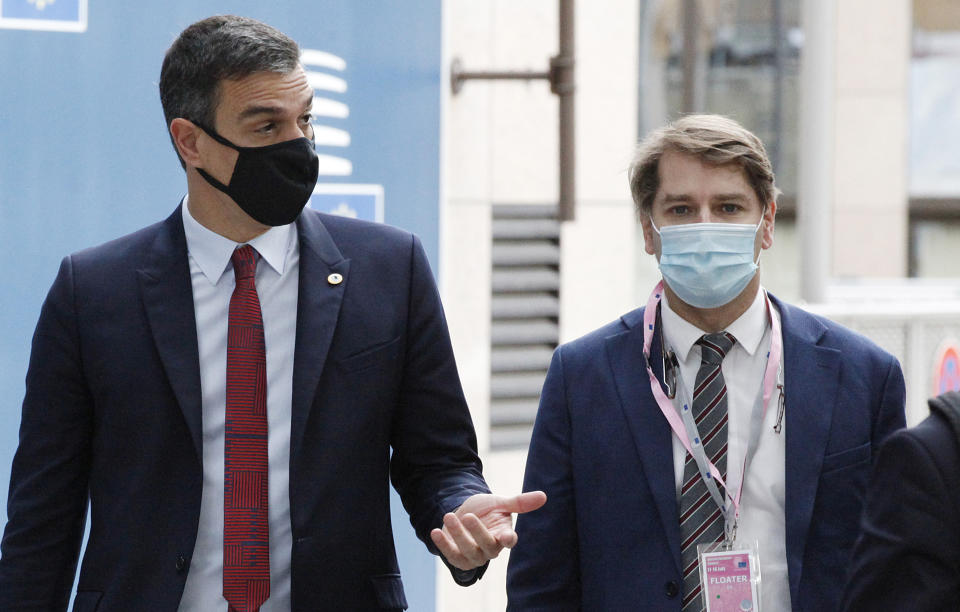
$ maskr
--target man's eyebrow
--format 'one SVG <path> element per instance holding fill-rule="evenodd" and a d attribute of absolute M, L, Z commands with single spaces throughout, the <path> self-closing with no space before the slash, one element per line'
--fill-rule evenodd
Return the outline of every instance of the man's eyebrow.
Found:
<path fill-rule="evenodd" d="M 312 91 L 308 96 L 305 96 L 303 104 L 303 108 L 308 111 L 312 109 L 315 98 Z"/>
<path fill-rule="evenodd" d="M 689 202 L 693 200 L 692 196 L 685 194 L 666 194 L 664 198 L 664 202 Z"/>
<path fill-rule="evenodd" d="M 278 107 L 272 106 L 253 106 L 245 109 L 241 112 L 239 117 L 241 120 L 260 115 L 279 115 L 282 111 Z"/>
<path fill-rule="evenodd" d="M 711 198 L 715 201 L 732 201 L 741 201 L 749 199 L 747 195 L 742 193 L 729 193 L 725 194 L 718 194 Z"/>

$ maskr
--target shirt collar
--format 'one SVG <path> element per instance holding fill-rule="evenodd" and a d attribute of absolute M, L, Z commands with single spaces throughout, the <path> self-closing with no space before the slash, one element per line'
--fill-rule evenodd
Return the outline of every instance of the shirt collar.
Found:
<path fill-rule="evenodd" d="M 758 348 L 768 325 L 765 304 L 765 292 L 761 286 L 754 300 L 745 312 L 724 330 L 733 335 L 751 357 Z M 665 292 L 661 299 L 661 315 L 664 338 L 679 360 L 684 361 L 688 358 L 690 350 L 699 338 L 707 333 L 685 320 L 670 308 Z"/>
<path fill-rule="evenodd" d="M 184 197 L 182 205 L 182 216 L 188 251 L 212 285 L 216 285 L 226 269 L 234 250 L 241 244 L 222 236 L 200 224 L 189 211 L 188 198 Z M 282 275 L 285 268 L 289 242 L 292 237 L 293 223 L 272 228 L 248 242 L 258 253 L 278 274 Z"/>

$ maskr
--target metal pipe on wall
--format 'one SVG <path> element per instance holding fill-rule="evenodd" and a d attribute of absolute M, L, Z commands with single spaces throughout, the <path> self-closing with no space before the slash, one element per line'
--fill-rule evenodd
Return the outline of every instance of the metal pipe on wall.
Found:
<path fill-rule="evenodd" d="M 786 39 L 783 26 L 783 13 L 782 0 L 773 0 L 771 7 L 770 27 L 773 44 L 773 61 L 774 73 L 772 127 L 771 132 L 773 139 L 766 145 L 775 173 L 781 170 L 782 147 L 781 143 L 784 139 L 783 125 L 784 105 L 784 76 L 785 72 L 784 47 Z"/>
<path fill-rule="evenodd" d="M 688 114 L 700 111 L 699 104 L 699 91 L 701 84 L 698 79 L 699 52 L 698 48 L 700 27 L 697 0 L 684 0 L 682 10 L 683 48 L 683 83 L 681 109 L 684 114 Z"/>
<path fill-rule="evenodd" d="M 576 165 L 575 146 L 575 0 L 559 0 L 559 53 L 550 59 L 548 72 L 521 71 L 465 71 L 457 57 L 451 61 L 451 88 L 454 95 L 460 92 L 466 80 L 549 80 L 552 93 L 558 96 L 559 108 L 559 191 L 558 216 L 561 221 L 574 220 L 576 199 L 575 184 Z"/>
<path fill-rule="evenodd" d="M 575 27 L 574 0 L 559 0 L 559 54 L 551 60 L 551 72 L 556 71 L 556 76 L 551 80 L 553 92 L 559 97 L 559 217 L 561 221 L 569 221 L 575 219 L 575 183 L 576 165 L 575 150 Z"/>

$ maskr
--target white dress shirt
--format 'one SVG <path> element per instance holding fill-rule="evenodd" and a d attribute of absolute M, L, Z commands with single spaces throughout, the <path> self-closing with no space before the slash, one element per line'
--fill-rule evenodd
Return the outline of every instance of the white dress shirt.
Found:
<path fill-rule="evenodd" d="M 780 433 L 773 431 L 778 417 L 779 395 L 775 388 L 761 427 L 757 448 L 747 468 L 740 505 L 740 516 L 736 537 L 739 542 L 757 541 L 759 545 L 762 610 L 791 610 L 785 540 L 785 423 L 781 423 Z M 762 288 L 747 311 L 725 329 L 737 339 L 722 362 L 722 372 L 727 389 L 728 423 L 727 482 L 734 493 L 741 482 L 744 457 L 754 423 L 753 412 L 762 384 L 772 332 L 767 316 Z M 661 316 L 665 345 L 674 351 L 680 365 L 680 383 L 687 391 L 687 397 L 692 397 L 696 376 L 701 364 L 701 348 L 694 343 L 705 333 L 672 311 L 664 294 L 662 301 Z M 679 501 L 687 451 L 675 433 L 673 439 L 673 454 L 677 497 Z M 781 353 L 780 371 L 782 384 L 783 358 Z M 780 317 L 774 307 L 772 316 Z"/>
<path fill-rule="evenodd" d="M 222 594 L 223 557 L 224 433 L 226 402 L 226 359 L 229 304 L 235 285 L 231 256 L 238 244 L 204 227 L 193 218 L 184 199 L 182 213 L 188 251 L 197 329 L 202 399 L 203 486 L 198 533 L 184 592 L 179 608 L 180 612 L 227 612 L 228 605 Z M 255 279 L 264 326 L 267 376 L 269 495 L 269 530 L 271 593 L 261 612 L 290 612 L 290 570 L 292 543 L 289 501 L 289 461 L 293 363 L 297 314 L 299 249 L 296 227 L 292 224 L 273 228 L 248 242 L 260 254 Z"/>

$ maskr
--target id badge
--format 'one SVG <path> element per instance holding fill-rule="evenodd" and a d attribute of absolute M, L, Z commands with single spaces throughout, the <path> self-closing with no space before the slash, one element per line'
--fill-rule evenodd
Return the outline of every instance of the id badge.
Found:
<path fill-rule="evenodd" d="M 727 542 L 698 545 L 698 553 L 703 601 L 706 612 L 760 612 L 760 576 L 757 541 L 744 543 L 739 541 L 731 545 Z"/>

